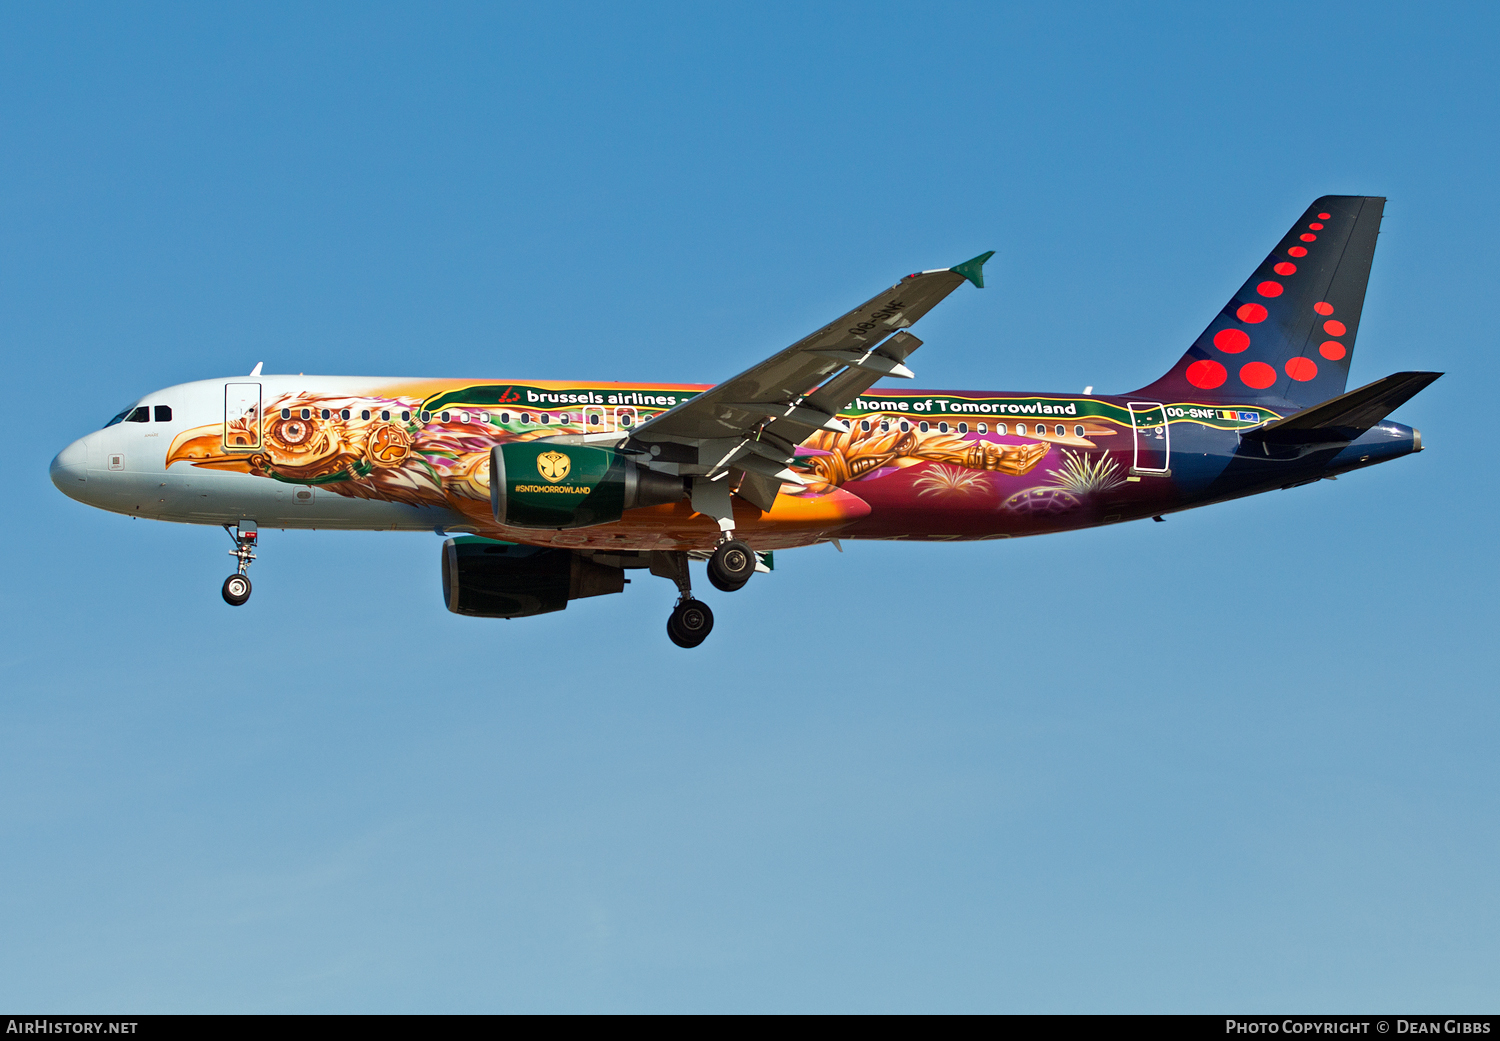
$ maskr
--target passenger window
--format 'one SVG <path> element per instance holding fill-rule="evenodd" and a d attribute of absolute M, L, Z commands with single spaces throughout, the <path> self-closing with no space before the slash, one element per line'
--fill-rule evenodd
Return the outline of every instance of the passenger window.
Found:
<path fill-rule="evenodd" d="M 1061 424 L 1055 425 L 1055 431 L 1056 435 L 1060 437 L 1065 436 L 1065 426 Z"/>
<path fill-rule="evenodd" d="M 1008 432 L 1007 424 L 1003 423 L 996 424 L 995 432 L 999 435 L 1006 435 Z"/>
<path fill-rule="evenodd" d="M 890 432 L 890 422 L 887 420 L 882 420 L 880 424 L 881 432 Z"/>
<path fill-rule="evenodd" d="M 440 414 L 440 418 L 443 423 L 448 423 L 451 419 L 451 412 L 445 410 Z"/>
<path fill-rule="evenodd" d="M 602 425 L 603 421 L 602 413 L 595 411 L 588 411 L 586 414 L 586 421 L 589 426 L 597 426 Z"/>
<path fill-rule="evenodd" d="M 1021 436 L 1025 436 L 1027 432 L 1026 424 L 1022 423 L 1018 423 L 1016 426 L 1016 433 Z"/>
<path fill-rule="evenodd" d="M 1084 429 L 1083 425 L 1076 425 L 1074 429 L 1075 436 L 1079 438 L 1084 438 Z"/>
<path fill-rule="evenodd" d="M 320 416 L 322 420 L 329 420 L 331 417 L 331 410 L 325 408 L 321 410 Z"/>
<path fill-rule="evenodd" d="M 919 424 L 919 430 L 924 433 L 929 432 L 930 428 L 928 423 L 924 421 Z"/>
<path fill-rule="evenodd" d="M 371 414 L 370 410 L 361 410 L 361 420 L 367 421 L 371 418 Z"/>
<path fill-rule="evenodd" d="M 401 413 L 401 418 L 403 422 L 410 421 L 411 416 L 411 412 L 408 410 L 403 410 Z"/>
<path fill-rule="evenodd" d="M 910 425 L 908 421 L 902 420 L 899 424 L 899 428 L 901 432 L 909 432 L 910 429 Z"/>
<path fill-rule="evenodd" d="M 168 423 L 172 421 L 172 410 L 171 406 L 159 405 L 154 407 L 154 421 L 161 423 Z"/>
<path fill-rule="evenodd" d="M 430 422 L 432 415 L 430 411 L 424 410 L 420 412 L 420 418 L 423 423 Z M 388 412 L 382 412 L 382 418 L 388 418 L 389 414 Z"/>
<path fill-rule="evenodd" d="M 511 421 L 511 415 L 507 412 L 502 412 L 500 415 L 500 423 L 508 425 Z"/>
<path fill-rule="evenodd" d="M 551 415 L 544 413 L 539 416 L 539 418 L 541 425 L 551 425 Z"/>
<path fill-rule="evenodd" d="M 300 409 L 300 417 L 304 420 L 309 420 L 311 417 L 311 410 L 307 408 Z"/>
<path fill-rule="evenodd" d="M 471 414 L 466 411 L 461 411 L 459 414 L 459 422 L 462 424 L 469 425 L 471 418 Z"/>
<path fill-rule="evenodd" d="M 380 414 L 381 421 L 389 421 L 391 417 L 391 414 L 389 410 L 382 410 Z M 428 415 L 424 412 L 424 418 Z"/>
<path fill-rule="evenodd" d="M 979 423 L 977 433 L 984 434 L 988 433 L 988 424 L 984 423 Z M 1005 433 L 1004 426 L 1000 425 L 997 429 L 997 432 L 1001 434 Z"/>
<path fill-rule="evenodd" d="M 967 434 L 969 431 L 968 423 L 962 422 L 958 424 L 958 432 L 961 434 Z"/>
<path fill-rule="evenodd" d="M 522 425 L 530 425 L 532 421 L 532 415 L 528 412 L 522 412 L 520 419 Z"/>
<path fill-rule="evenodd" d="M 351 411 L 348 409 L 343 409 L 340 413 L 341 419 L 346 421 L 351 418 Z"/>
<path fill-rule="evenodd" d="M 866 420 L 862 420 L 860 423 L 860 428 L 862 432 L 869 432 L 871 429 L 870 421 Z"/>
<path fill-rule="evenodd" d="M 483 425 L 488 425 L 491 419 L 490 414 L 486 411 L 481 411 L 479 414 L 479 422 Z"/>
<path fill-rule="evenodd" d="M 288 408 L 283 408 L 280 413 L 283 420 L 289 420 L 291 417 L 291 410 Z"/>
<path fill-rule="evenodd" d="M 126 418 L 125 422 L 142 423 L 149 422 L 150 416 L 150 412 L 148 407 L 142 406 L 132 410 Z"/>

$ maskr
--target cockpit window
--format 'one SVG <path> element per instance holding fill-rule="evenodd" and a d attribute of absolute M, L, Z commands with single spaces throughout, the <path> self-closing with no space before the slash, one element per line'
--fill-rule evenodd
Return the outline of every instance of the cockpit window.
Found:
<path fill-rule="evenodd" d="M 159 423 L 172 421 L 172 406 L 158 405 L 154 407 L 154 421 Z"/>
<path fill-rule="evenodd" d="M 112 418 L 105 424 L 105 428 L 121 423 L 131 414 L 132 408 L 127 408 Z"/>
<path fill-rule="evenodd" d="M 150 409 L 146 406 L 141 406 L 132 410 L 125 418 L 125 422 L 140 423 L 146 423 L 150 421 Z"/>

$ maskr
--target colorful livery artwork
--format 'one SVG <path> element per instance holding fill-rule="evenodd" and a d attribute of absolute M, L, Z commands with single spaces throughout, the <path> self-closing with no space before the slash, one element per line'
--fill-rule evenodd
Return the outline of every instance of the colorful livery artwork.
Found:
<path fill-rule="evenodd" d="M 959 266 L 911 275 L 847 315 L 741 374 L 714 387 L 553 381 L 414 380 L 261 375 L 186 384 L 149 395 L 58 455 L 51 476 L 64 493 L 95 506 L 137 516 L 226 526 L 240 564 L 223 586 L 224 600 L 240 606 L 251 594 L 247 571 L 263 527 L 435 530 L 449 535 L 441 557 L 445 603 L 455 613 L 512 618 L 563 609 L 571 599 L 622 591 L 626 570 L 642 569 L 676 582 L 680 595 L 667 632 L 682 647 L 700 644 L 713 624 L 711 611 L 691 594 L 689 560 L 704 560 L 713 585 L 730 592 L 771 566 L 772 551 L 843 539 L 980 540 L 1032 535 L 1138 519 L 1328 477 L 1421 450 L 1419 434 L 1384 417 L 1440 374 L 1400 373 L 1346 394 L 1345 386 L 1384 200 L 1327 196 L 1315 202 L 1167 375 L 1131 395 L 1073 395 L 904 390 L 888 380 L 911 378 L 906 362 L 922 342 L 906 330 L 966 279 L 982 289 L 984 255 Z"/>

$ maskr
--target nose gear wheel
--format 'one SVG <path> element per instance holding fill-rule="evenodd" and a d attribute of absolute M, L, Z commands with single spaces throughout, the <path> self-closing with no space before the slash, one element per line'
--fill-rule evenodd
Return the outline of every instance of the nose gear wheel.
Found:
<path fill-rule="evenodd" d="M 221 591 L 224 601 L 232 606 L 241 606 L 249 599 L 252 589 L 251 583 L 247 576 L 236 573 L 228 577 L 223 584 Z"/>

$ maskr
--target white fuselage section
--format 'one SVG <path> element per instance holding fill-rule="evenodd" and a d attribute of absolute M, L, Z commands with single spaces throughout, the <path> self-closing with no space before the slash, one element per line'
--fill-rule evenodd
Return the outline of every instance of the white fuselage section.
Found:
<path fill-rule="evenodd" d="M 226 387 L 239 384 L 258 384 L 266 402 L 293 391 L 330 395 L 350 392 L 355 381 L 343 377 L 259 376 L 185 383 L 142 397 L 131 410 L 147 408 L 147 421 L 121 421 L 82 437 L 60 452 L 51 465 L 51 479 L 66 495 L 92 506 L 124 514 L 178 522 L 220 525 L 254 521 L 262 527 L 385 530 L 466 530 L 462 516 L 444 508 L 341 496 L 313 485 L 294 484 L 194 466 L 181 460 L 166 468 L 166 454 L 175 437 L 194 428 L 225 421 Z M 384 381 L 358 379 L 360 391 L 366 393 Z"/>

